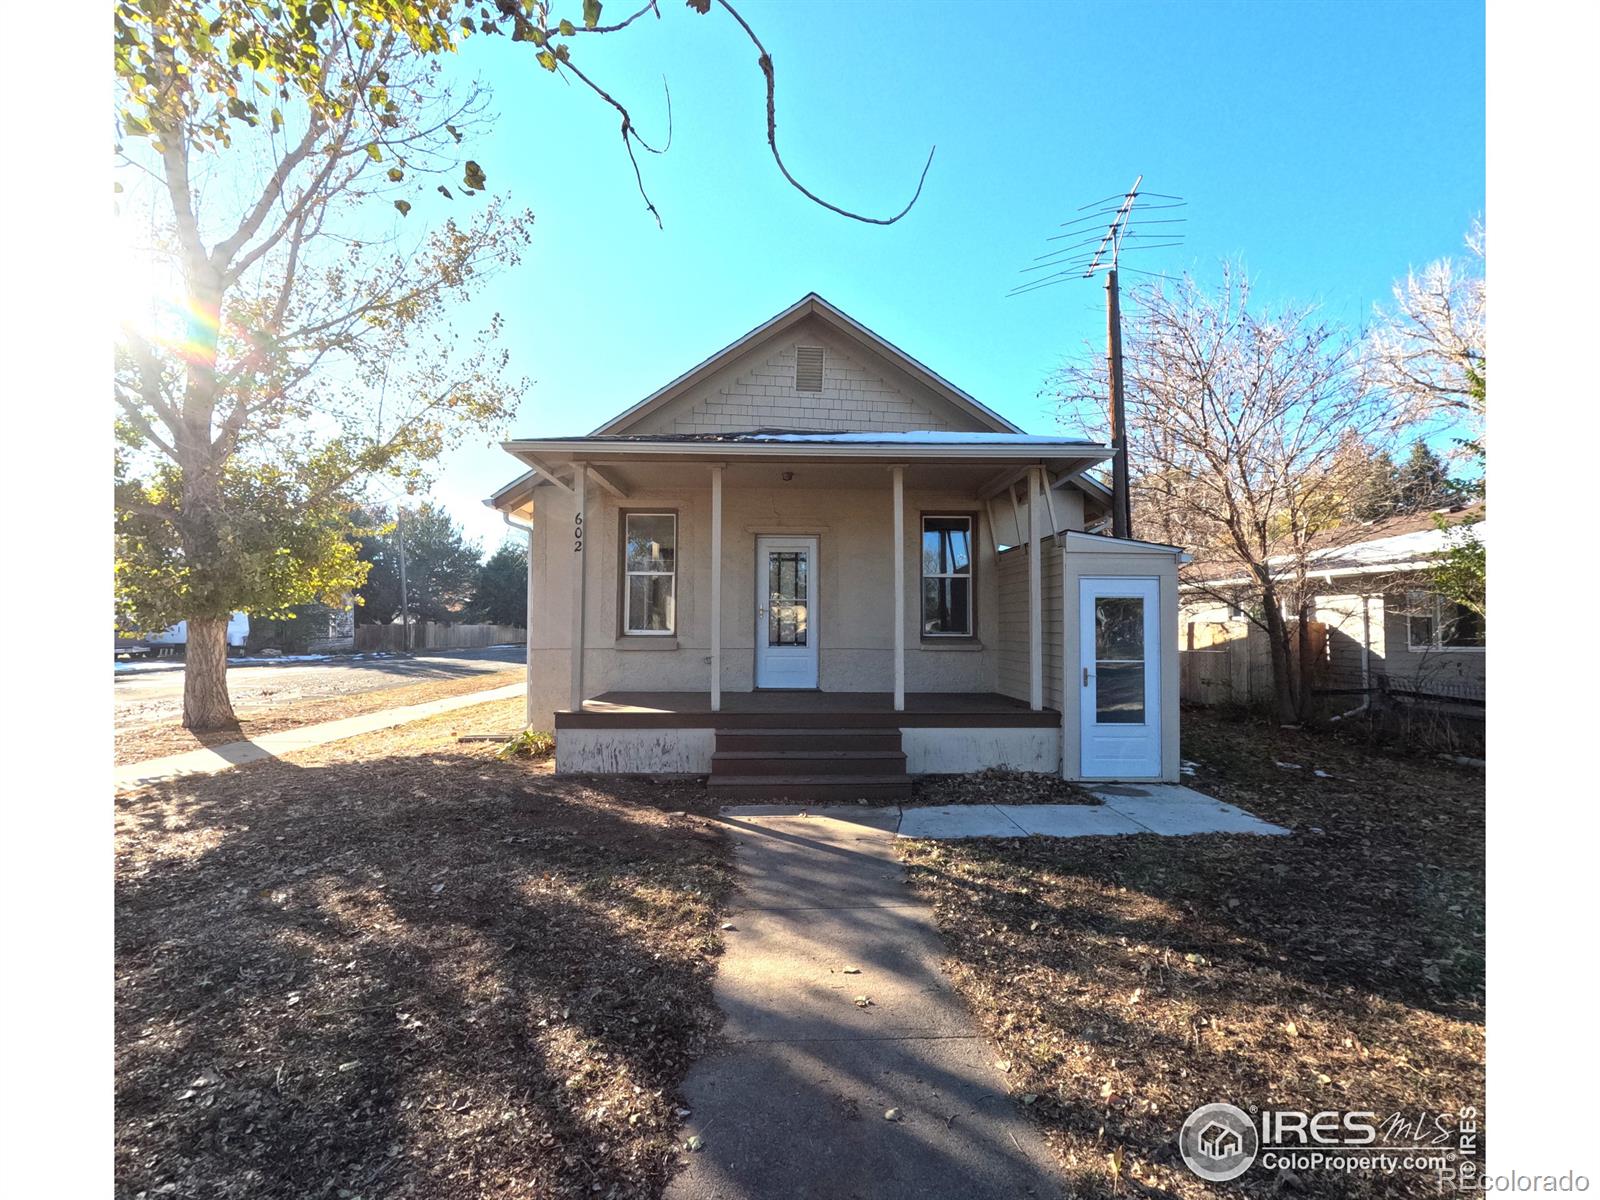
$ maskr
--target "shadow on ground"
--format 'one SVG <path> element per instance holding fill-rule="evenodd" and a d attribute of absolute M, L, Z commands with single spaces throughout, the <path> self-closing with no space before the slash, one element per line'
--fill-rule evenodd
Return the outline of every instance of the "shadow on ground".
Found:
<path fill-rule="evenodd" d="M 556 782 L 478 752 L 399 754 L 309 767 L 267 762 L 223 777 L 178 782 L 119 799 L 117 914 L 117 1194 L 124 1196 L 648 1196 L 658 1194 L 673 1159 L 678 1083 L 717 1025 L 709 988 L 717 951 L 716 915 L 732 879 L 722 834 L 683 810 L 703 800 L 703 789 Z"/>

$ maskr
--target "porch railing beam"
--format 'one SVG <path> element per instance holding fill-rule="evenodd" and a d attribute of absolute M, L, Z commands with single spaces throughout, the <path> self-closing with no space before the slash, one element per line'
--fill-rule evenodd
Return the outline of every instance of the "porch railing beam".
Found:
<path fill-rule="evenodd" d="M 722 588 L 723 532 L 723 465 L 717 464 L 711 467 L 711 546 L 710 581 L 711 595 L 710 622 L 710 707 L 713 712 L 721 711 L 721 624 L 723 600 Z"/>
<path fill-rule="evenodd" d="M 905 595 L 907 584 L 905 564 L 905 524 L 904 467 L 897 465 L 892 468 L 893 492 L 893 541 L 894 603 L 893 610 L 894 632 L 894 711 L 903 711 L 905 707 Z"/>
<path fill-rule="evenodd" d="M 570 709 L 575 712 L 582 712 L 584 697 L 584 645 L 586 598 L 586 549 L 587 539 L 586 516 L 587 471 L 584 464 L 575 462 L 572 489 L 574 512 L 572 532 L 573 550 L 572 603 L 570 645 Z"/>

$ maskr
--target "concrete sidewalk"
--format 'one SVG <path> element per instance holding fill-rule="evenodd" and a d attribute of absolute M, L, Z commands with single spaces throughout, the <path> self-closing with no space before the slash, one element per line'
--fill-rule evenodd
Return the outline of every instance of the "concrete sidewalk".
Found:
<path fill-rule="evenodd" d="M 945 952 L 930 909 L 913 898 L 894 852 L 899 808 L 842 807 L 811 810 L 759 805 L 724 809 L 723 818 L 735 840 L 742 887 L 714 987 L 716 999 L 727 1018 L 721 1043 L 692 1069 L 683 1089 L 692 1112 L 683 1135 L 702 1142 L 667 1189 L 668 1200 L 822 1200 L 1060 1196 L 1063 1187 L 1049 1154 L 1018 1103 L 1009 1097 L 993 1044 L 979 1032 L 938 966 Z"/>
<path fill-rule="evenodd" d="M 941 839 L 980 837 L 1008 838 L 1035 835 L 1073 837 L 1152 833 L 1173 836 L 1218 833 L 1286 836 L 1290 831 L 1188 787 L 1174 784 L 1092 784 L 1083 786 L 1102 804 L 1000 805 L 988 804 L 902 808 L 898 831 L 899 837 Z"/>
<path fill-rule="evenodd" d="M 414 705 L 394 708 L 260 736 L 252 740 L 233 742 L 118 767 L 114 771 L 115 791 L 120 792 L 185 775 L 217 773 L 244 764 L 438 715 L 456 709 L 521 696 L 525 685 L 518 683 L 496 688 Z"/>

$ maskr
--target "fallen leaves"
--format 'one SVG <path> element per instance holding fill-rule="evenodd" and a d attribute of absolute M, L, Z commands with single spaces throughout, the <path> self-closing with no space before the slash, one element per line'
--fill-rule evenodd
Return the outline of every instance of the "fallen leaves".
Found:
<path fill-rule="evenodd" d="M 1183 740 L 1200 790 L 1297 831 L 1293 838 L 1204 837 L 910 843 L 899 848 L 913 886 L 930 902 L 950 948 L 952 980 L 999 1046 L 1014 1096 L 1041 1125 L 1069 1176 L 1068 1192 L 1088 1198 L 1144 1193 L 1207 1200 L 1215 1193 L 1175 1161 L 1172 1142 L 1186 1114 L 1216 1099 L 1293 1108 L 1451 1109 L 1483 1098 L 1483 824 L 1482 777 L 1427 761 L 1380 755 L 1305 731 L 1281 731 L 1186 709 Z M 1348 1177 L 1309 1171 L 1292 1182 L 1268 1175 L 1230 1185 L 1263 1200 L 1286 1188 L 1322 1200 L 1348 1196 Z M 1364 1178 L 1364 1195 L 1399 1200 L 1414 1179 Z M 1278 761 L 1319 764 L 1328 777 L 1277 767 Z"/>
<path fill-rule="evenodd" d="M 627 1197 L 658 1195 L 681 1143 L 678 1083 L 719 1022 L 709 993 L 732 870 L 725 841 L 661 810 L 713 810 L 702 787 L 635 781 L 554 780 L 542 766 L 493 760 L 493 744 L 456 746 L 451 717 L 117 799 L 117 1182 L 125 1192 L 238 1200 L 264 1194 L 333 1196 L 329 1180 L 362 1180 L 359 1195 L 529 1195 Z"/>

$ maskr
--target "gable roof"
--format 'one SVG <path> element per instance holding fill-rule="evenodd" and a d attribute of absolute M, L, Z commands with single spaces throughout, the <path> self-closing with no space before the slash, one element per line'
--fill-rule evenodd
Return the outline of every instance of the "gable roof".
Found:
<path fill-rule="evenodd" d="M 812 292 L 639 402 L 597 428 L 591 436 L 625 434 L 647 416 L 690 391 L 756 343 L 781 334 L 813 316 L 842 337 L 885 359 L 945 400 L 994 432 L 1020 434 L 1022 430 L 888 341 Z"/>
<path fill-rule="evenodd" d="M 1480 503 L 1394 516 L 1364 523 L 1339 525 L 1317 536 L 1307 557 L 1307 572 L 1312 576 L 1364 575 L 1418 571 L 1435 565 L 1434 560 L 1454 547 L 1454 528 L 1470 522 L 1479 541 L 1487 542 L 1486 508 Z M 1208 563 L 1186 576 L 1189 585 L 1229 586 L 1249 584 L 1233 563 Z M 1286 565 L 1292 560 L 1286 554 L 1269 559 L 1269 565 Z M 1439 529 L 1439 519 L 1446 521 L 1448 528 Z"/>

